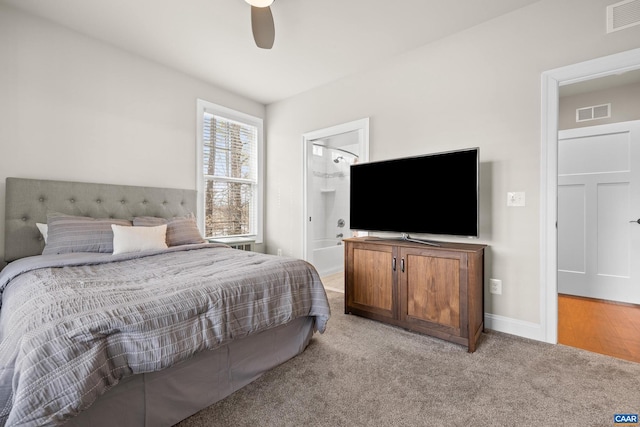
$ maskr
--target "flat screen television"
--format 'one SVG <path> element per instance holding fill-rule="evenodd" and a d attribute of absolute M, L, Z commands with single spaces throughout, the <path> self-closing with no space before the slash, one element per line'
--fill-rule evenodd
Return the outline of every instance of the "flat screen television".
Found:
<path fill-rule="evenodd" d="M 479 148 L 465 149 L 389 160 L 355 164 L 350 167 L 350 226 L 352 230 L 402 233 L 406 239 L 409 233 L 471 237 L 479 237 Z"/>

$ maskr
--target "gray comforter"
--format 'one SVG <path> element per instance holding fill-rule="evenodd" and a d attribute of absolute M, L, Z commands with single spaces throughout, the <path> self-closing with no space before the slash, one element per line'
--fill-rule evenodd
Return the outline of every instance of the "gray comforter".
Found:
<path fill-rule="evenodd" d="M 173 248 L 159 253 L 113 255 L 88 253 L 31 257 L 10 263 L 0 275 L 0 425 L 14 426 L 57 425 L 86 408 L 98 397 L 126 376 L 163 369 L 188 358 L 197 352 L 283 324 L 301 316 L 315 316 L 317 330 L 323 332 L 330 313 L 325 291 L 315 269 L 304 261 L 236 250 L 207 244 Z"/>

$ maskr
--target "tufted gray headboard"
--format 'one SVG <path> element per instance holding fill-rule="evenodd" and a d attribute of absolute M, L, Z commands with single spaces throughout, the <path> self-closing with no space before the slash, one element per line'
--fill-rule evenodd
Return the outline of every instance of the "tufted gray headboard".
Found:
<path fill-rule="evenodd" d="M 6 181 L 5 212 L 5 260 L 9 262 L 23 257 L 41 254 L 44 247 L 44 242 L 36 226 L 36 222 L 47 223 L 47 212 L 58 212 L 73 215 L 101 218 L 112 218 L 131 219 L 136 216 L 152 216 L 170 218 L 196 212 L 197 204 L 197 190 L 190 190 L 74 182 L 16 178 L 8 177 Z"/>

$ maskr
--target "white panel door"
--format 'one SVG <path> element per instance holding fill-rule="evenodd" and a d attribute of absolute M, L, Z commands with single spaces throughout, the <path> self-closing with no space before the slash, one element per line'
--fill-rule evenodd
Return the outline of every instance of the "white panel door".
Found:
<path fill-rule="evenodd" d="M 638 221 L 640 217 L 640 121 L 636 121 L 568 130 L 559 132 L 558 163 L 558 293 L 640 304 L 640 225 Z"/>

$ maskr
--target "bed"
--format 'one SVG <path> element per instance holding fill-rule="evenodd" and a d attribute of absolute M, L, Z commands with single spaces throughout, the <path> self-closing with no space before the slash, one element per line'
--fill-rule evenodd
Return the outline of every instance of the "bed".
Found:
<path fill-rule="evenodd" d="M 326 294 L 315 268 L 302 260 L 243 251 L 204 241 L 193 233 L 196 191 L 186 190 L 14 178 L 6 178 L 5 260 L 9 263 L 0 273 L 0 425 L 13 426 L 57 425 L 98 426 L 171 426 L 234 392 L 272 368 L 303 352 L 316 332 L 324 332 L 330 313 Z"/>

